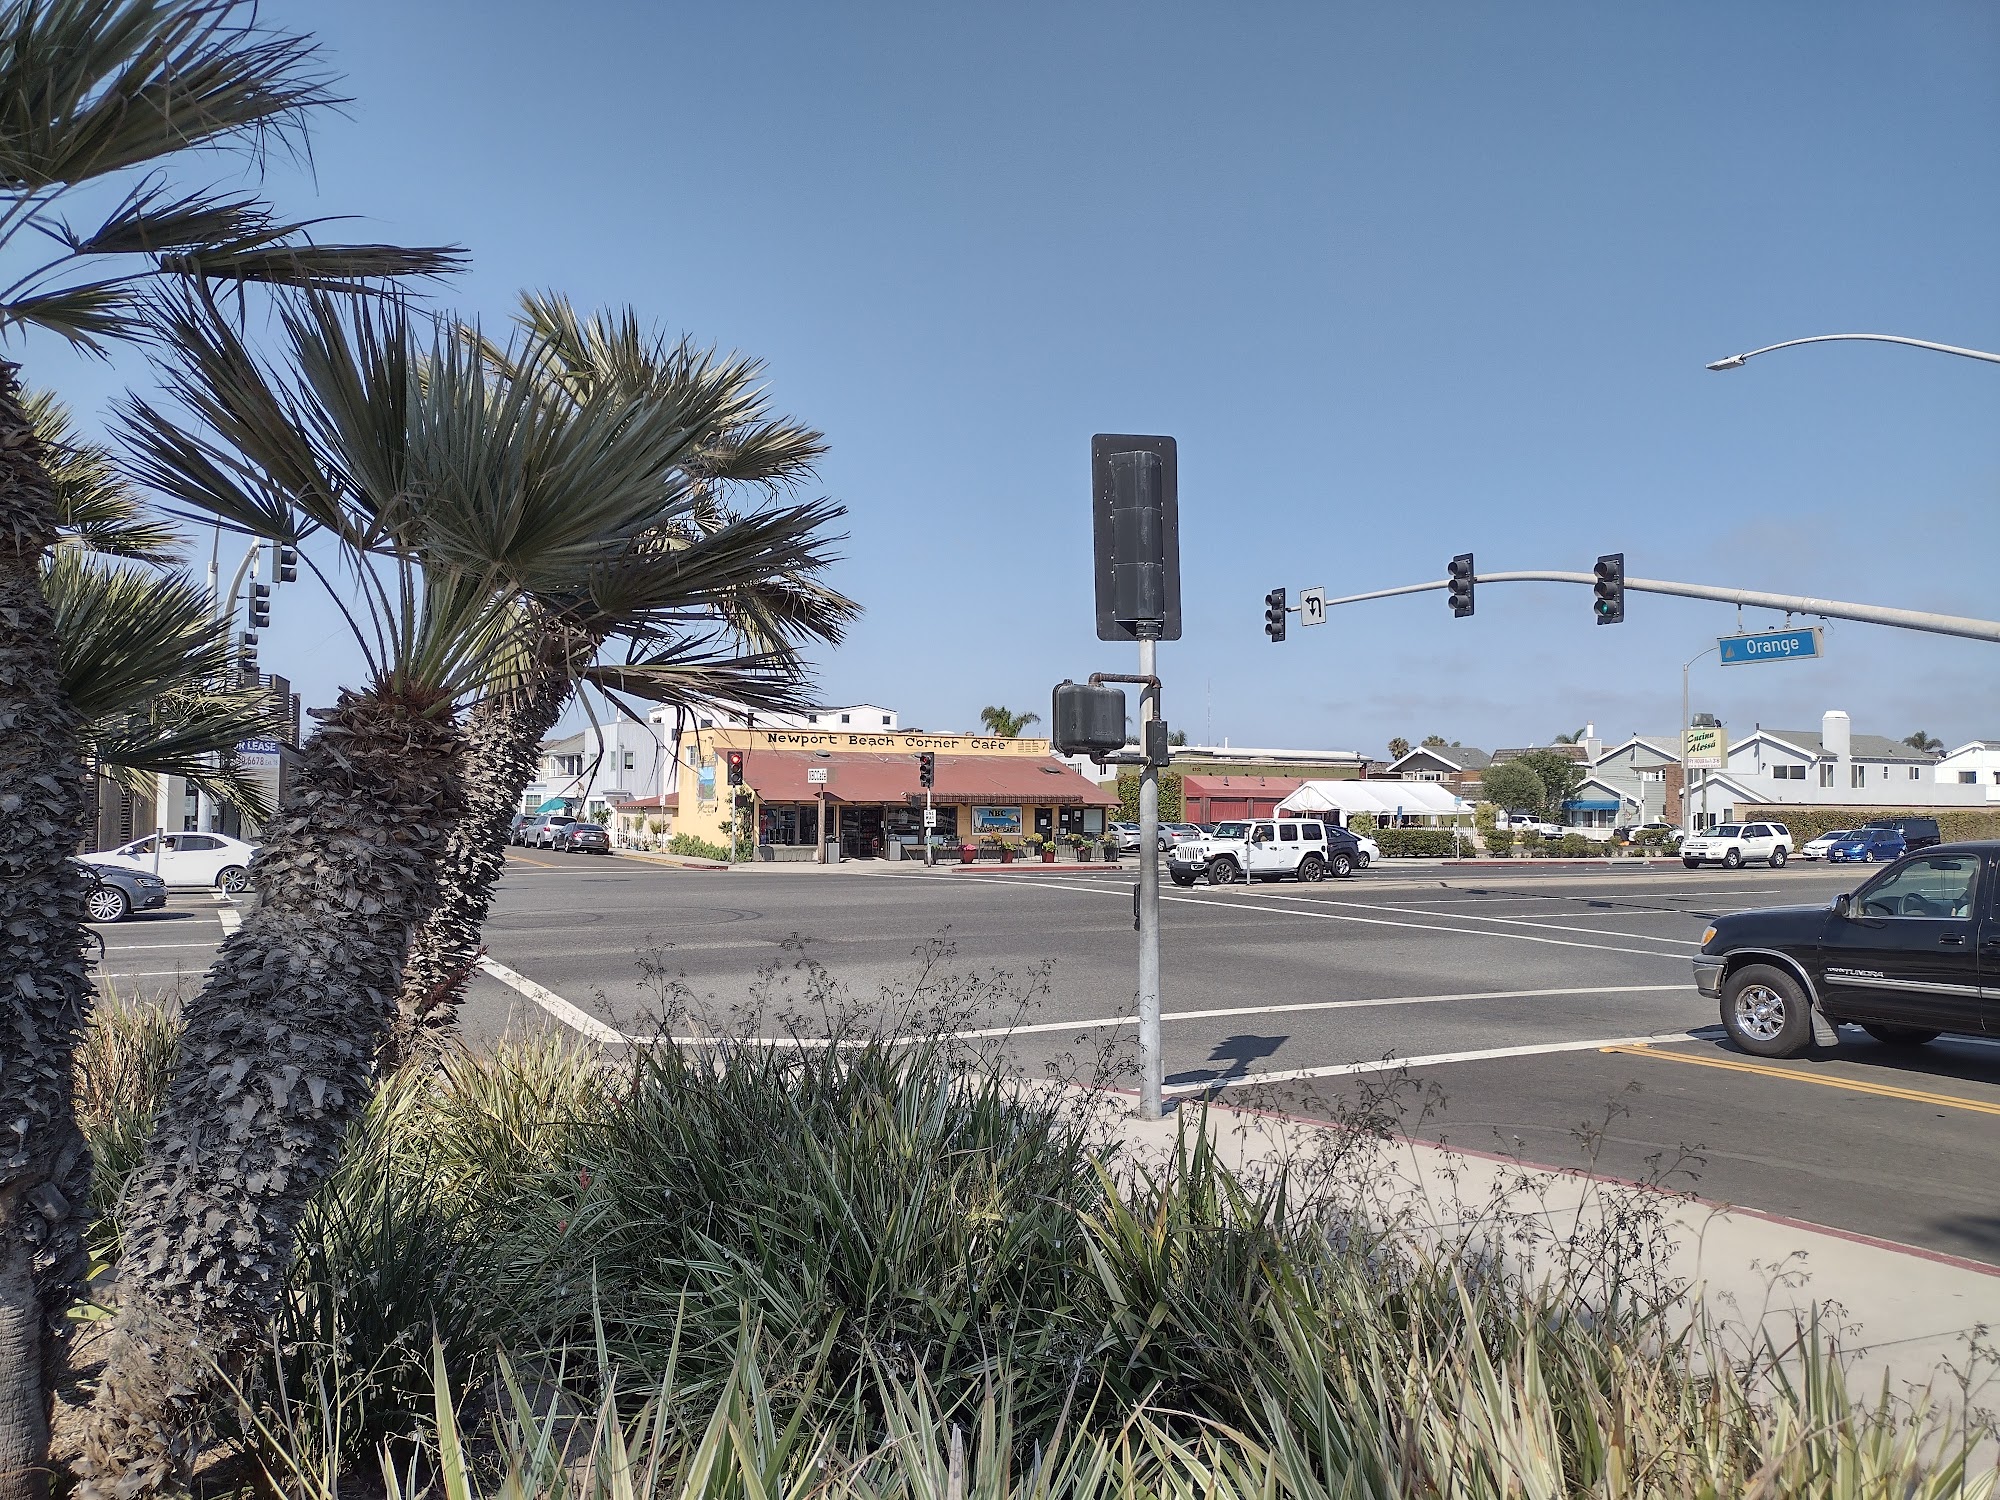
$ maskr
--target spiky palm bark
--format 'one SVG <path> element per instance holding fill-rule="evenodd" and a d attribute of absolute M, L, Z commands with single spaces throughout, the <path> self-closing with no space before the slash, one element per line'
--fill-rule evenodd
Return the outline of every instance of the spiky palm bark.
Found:
<path fill-rule="evenodd" d="M 158 1493 L 186 1484 L 216 1384 L 213 1369 L 239 1370 L 268 1328 L 306 1202 L 336 1163 L 343 1138 L 371 1092 L 375 1055 L 390 1026 L 412 928 L 432 899 L 433 867 L 459 811 L 460 732 L 438 705 L 350 691 L 327 714 L 303 752 L 298 789 L 265 830 L 265 844 L 249 873 L 261 901 L 224 945 L 187 1017 L 175 1075 L 160 1108 L 145 1160 L 120 1206 L 122 1244 L 107 1365 L 85 1428 L 79 1494 L 94 1500 Z"/>
<path fill-rule="evenodd" d="M 87 813 L 85 771 L 75 746 L 79 719 L 62 694 L 52 611 L 39 584 L 42 557 L 56 537 L 56 510 L 43 451 L 20 397 L 17 366 L 0 362 L 0 1337 L 0 1500 L 21 1500 L 42 1493 L 52 1389 L 62 1361 L 66 1310 L 82 1287 L 89 1266 L 81 1236 L 92 1162 L 72 1112 L 72 1059 L 87 1013 L 82 877 L 68 861 L 83 839 Z"/>
<path fill-rule="evenodd" d="M 462 811 L 452 827 L 438 865 L 435 903 L 414 937 L 404 975 L 395 1030 L 384 1049 L 385 1068 L 419 1053 L 435 1053 L 454 1035 L 480 939 L 504 865 L 512 820 L 537 769 L 541 742 L 556 723 L 575 685 L 575 645 L 553 630 L 532 647 L 520 680 L 479 700 L 466 716 Z"/>

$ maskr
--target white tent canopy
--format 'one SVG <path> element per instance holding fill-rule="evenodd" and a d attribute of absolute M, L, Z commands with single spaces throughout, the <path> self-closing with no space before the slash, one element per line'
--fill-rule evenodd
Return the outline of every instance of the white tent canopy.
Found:
<path fill-rule="evenodd" d="M 1343 825 L 1354 813 L 1402 819 L 1410 822 L 1459 819 L 1471 815 L 1474 805 L 1435 783 L 1377 780 L 1310 780 L 1277 804 L 1279 813 L 1312 814 L 1336 813 Z"/>

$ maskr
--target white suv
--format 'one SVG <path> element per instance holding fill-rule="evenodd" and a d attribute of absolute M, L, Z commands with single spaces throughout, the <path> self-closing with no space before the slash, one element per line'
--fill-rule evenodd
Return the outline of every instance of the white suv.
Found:
<path fill-rule="evenodd" d="M 1214 885 L 1294 876 L 1302 882 L 1315 883 L 1330 874 L 1344 879 L 1361 863 L 1356 836 L 1314 820 L 1285 818 L 1220 822 L 1212 834 L 1176 845 L 1168 855 L 1168 871 L 1175 884 L 1189 887 L 1202 877 Z"/>
<path fill-rule="evenodd" d="M 1793 844 L 1789 829 L 1781 823 L 1755 822 L 1743 824 L 1725 824 L 1690 835 L 1681 844 L 1679 850 L 1685 868 L 1694 869 L 1705 863 L 1719 863 L 1732 870 L 1748 862 L 1766 862 L 1772 870 L 1782 868 L 1786 863 Z"/>

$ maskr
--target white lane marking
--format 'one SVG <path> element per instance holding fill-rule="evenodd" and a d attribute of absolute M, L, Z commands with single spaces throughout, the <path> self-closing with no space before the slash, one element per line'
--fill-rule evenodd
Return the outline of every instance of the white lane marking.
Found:
<path fill-rule="evenodd" d="M 1549 930 L 1597 934 L 1591 929 L 1569 926 L 1550 920 L 1534 920 L 1522 917 L 1504 917 L 1434 911 L 1416 907 L 1388 906 L 1342 900 L 1331 903 L 1346 908 L 1400 911 L 1418 915 L 1434 915 L 1461 922 L 1483 922 L 1532 927 Z M 1601 935 L 1622 937 L 1634 940 L 1692 946 L 1701 946 L 1692 940 L 1647 934 L 1611 931 Z M 1314 898 L 1283 895 L 1275 892 L 1260 893 L 1276 899 L 1309 900 Z"/>
<path fill-rule="evenodd" d="M 204 942 L 141 944 L 115 944 L 107 942 L 107 953 L 116 954 L 149 950 L 212 948 L 216 947 L 219 940 L 209 940 Z"/>
<path fill-rule="evenodd" d="M 218 920 L 225 938 L 239 930 L 243 920 L 241 910 L 230 904 L 217 912 Z"/>
<path fill-rule="evenodd" d="M 1655 1033 L 1637 1037 L 1525 1045 L 1403 1058 L 1389 1058 L 1335 1065 L 1222 1077 L 1193 1083 L 1167 1084 L 1162 1091 L 1168 1094 L 1189 1094 L 1218 1089 L 1471 1062 L 1709 1038 L 1719 1028 L 1702 1028 L 1692 1031 Z"/>
<path fill-rule="evenodd" d="M 98 972 L 105 977 L 117 979 L 132 979 L 150 977 L 186 977 L 205 972 L 205 970 L 181 969 L 166 971 L 125 971 L 100 968 Z"/>
<path fill-rule="evenodd" d="M 1162 1022 L 1218 1018 L 1469 1001 L 1692 990 L 1688 984 L 1593 986 L 1352 999 L 1162 1012 Z M 1137 1017 L 1121 1016 L 976 1029 L 954 1033 L 955 1040 L 990 1039 L 1017 1035 L 1136 1026 Z"/>
<path fill-rule="evenodd" d="M 594 1040 L 616 1044 L 626 1044 L 634 1039 L 596 1018 L 555 993 L 486 956 L 477 960 L 479 968 L 540 1006 L 560 1021 Z"/>
<path fill-rule="evenodd" d="M 1277 900 L 1304 902 L 1304 906 L 1265 906 L 1262 892 L 1242 900 L 1213 900 L 1207 896 L 1169 896 L 1162 891 L 1161 902 L 1177 902 L 1183 906 L 1219 906 L 1231 912 L 1269 912 L 1274 916 L 1314 916 L 1323 922 L 1353 922 L 1374 928 L 1409 928 L 1414 932 L 1453 932 L 1462 938 L 1507 938 L 1512 942 L 1539 942 L 1551 948 L 1586 948 L 1595 954 L 1635 954 L 1640 958 L 1665 958 L 1671 962 L 1684 962 L 1684 954 L 1665 954 L 1656 948 L 1619 948 L 1607 942 L 1573 942 L 1567 938 L 1530 938 L 1526 932 L 1483 932 L 1477 928 L 1456 928 L 1435 922 L 1392 922 L 1383 916 L 1345 916 L 1341 913 L 1307 909 L 1328 905 L 1306 896 L 1278 896 Z M 1130 892 L 1119 890 L 1097 890 L 1091 886 L 1067 886 L 1051 880 L 1016 880 L 1017 886 L 1041 886 L 1047 890 L 1081 890 L 1093 896 L 1113 896 L 1119 900 L 1130 900 Z M 1646 938 L 1646 942 L 1680 942 L 1680 938 Z"/>

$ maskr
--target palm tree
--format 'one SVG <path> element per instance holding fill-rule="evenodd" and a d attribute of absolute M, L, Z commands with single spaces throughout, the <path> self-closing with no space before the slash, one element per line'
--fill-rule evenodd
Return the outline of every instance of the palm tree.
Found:
<path fill-rule="evenodd" d="M 0 257 L 11 257 L 0 295 L 0 337 L 39 327 L 94 353 L 143 334 L 146 290 L 173 280 L 352 285 L 354 278 L 437 273 L 456 263 L 454 252 L 309 244 L 307 222 L 284 222 L 256 195 L 176 184 L 160 167 L 218 148 L 262 149 L 295 138 L 308 112 L 335 100 L 306 40 L 259 27 L 253 0 L 7 0 L 0 19 Z M 88 809 L 77 706 L 65 701 L 53 612 L 42 588 L 42 560 L 58 536 L 49 455 L 36 436 L 14 363 L 0 362 L 0 808 L 0 1022 L 11 1056 L 0 1076 L 0 1118 L 14 1134 L 0 1191 L 0 1500 L 20 1500 L 43 1487 L 50 1394 L 63 1357 L 66 1314 L 88 1270 L 80 1236 L 91 1162 L 71 1109 L 71 1058 L 88 1010 L 81 880 L 67 858 L 81 841 Z M 79 191 L 112 207 L 80 225 L 64 215 Z"/>
<path fill-rule="evenodd" d="M 1581 728 L 1575 731 L 1567 733 L 1558 733 L 1553 740 L 1553 744 L 1566 745 L 1577 745 L 1583 743 L 1585 736 L 1585 730 Z"/>
<path fill-rule="evenodd" d="M 987 706 L 980 711 L 980 720 L 989 735 L 995 738 L 1017 738 L 1028 725 L 1039 722 L 1039 715 L 1032 712 L 1021 713 L 999 706 Z"/>
<path fill-rule="evenodd" d="M 1922 753 L 1939 753 L 1945 748 L 1943 741 L 1931 736 L 1924 731 L 1918 730 L 1905 738 L 1902 743 Z"/>
<path fill-rule="evenodd" d="M 295 796 L 268 823 L 250 878 L 260 898 L 184 1010 L 185 1036 L 144 1159 L 120 1208 L 122 1255 L 103 1375 L 83 1433 L 80 1493 L 95 1500 L 184 1486 L 219 1370 L 239 1370 L 266 1330 L 305 1203 L 336 1162 L 344 1135 L 370 1094 L 413 929 L 433 901 L 435 865 L 462 810 L 457 702 L 489 684 L 525 602 L 606 562 L 636 556 L 669 567 L 654 543 L 662 483 L 706 411 L 610 392 L 575 401 L 539 380 L 512 378 L 450 326 L 416 327 L 400 302 L 346 306 L 310 293 L 281 309 L 283 365 L 256 355 L 228 322 L 193 300 L 163 312 L 163 375 L 179 419 L 141 398 L 125 404 L 125 429 L 139 475 L 165 495 L 255 534 L 289 541 L 343 607 L 366 667 L 303 746 Z"/>
<path fill-rule="evenodd" d="M 507 834 L 536 766 L 539 747 L 582 681 L 608 694 L 692 707 L 720 704 L 762 712 L 802 707 L 809 680 L 794 651 L 802 641 L 836 642 L 859 608 L 817 579 L 831 560 L 820 528 L 844 512 L 827 504 L 783 506 L 744 518 L 725 505 L 726 489 L 753 485 L 776 491 L 802 483 L 825 446 L 820 433 L 769 414 L 759 364 L 649 334 L 632 312 L 582 319 L 559 297 L 529 296 L 519 321 L 539 362 L 525 369 L 489 343 L 486 353 L 512 378 L 544 380 L 559 399 L 581 402 L 619 391 L 635 404 L 655 400 L 706 414 L 660 483 L 658 514 L 645 545 L 619 560 L 596 559 L 579 577 L 536 590 L 519 610 L 513 670 L 473 706 L 466 719 L 465 810 L 450 834 L 438 874 L 436 903 L 412 943 L 388 1062 L 451 1037 L 504 861 Z M 604 661 L 600 653 L 614 636 L 628 643 L 624 661 Z"/>
<path fill-rule="evenodd" d="M 1412 748 L 1409 741 L 1405 738 L 1399 736 L 1392 739 L 1388 744 L 1388 750 L 1392 761 L 1399 760 L 1408 755 Z"/>

